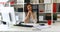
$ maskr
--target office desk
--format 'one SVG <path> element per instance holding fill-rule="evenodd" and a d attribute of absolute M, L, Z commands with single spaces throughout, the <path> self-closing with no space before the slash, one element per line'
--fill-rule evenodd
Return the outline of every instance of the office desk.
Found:
<path fill-rule="evenodd" d="M 22 31 L 29 32 L 27 31 L 33 32 L 31 31 L 38 32 L 36 31 L 40 32 L 38 31 L 43 32 L 60 32 L 60 24 L 59 26 L 60 22 L 59 22 L 57 23 L 52 24 L 50 28 L 45 29 L 41 29 L 41 30 L 31 27 L 25 27 L 15 26 L 11 26 L 6 29 L 0 29 L 0 31 Z"/>

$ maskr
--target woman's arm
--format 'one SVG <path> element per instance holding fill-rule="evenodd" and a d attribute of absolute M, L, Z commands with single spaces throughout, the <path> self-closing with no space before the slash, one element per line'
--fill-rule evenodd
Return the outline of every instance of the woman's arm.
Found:
<path fill-rule="evenodd" d="M 34 13 L 33 12 L 29 12 L 31 13 L 32 20 L 33 18 L 34 23 L 37 23 L 37 19 Z"/>
<path fill-rule="evenodd" d="M 24 22 L 27 23 L 29 22 L 29 19 L 30 13 L 28 12 L 26 17 L 25 18 Z"/>

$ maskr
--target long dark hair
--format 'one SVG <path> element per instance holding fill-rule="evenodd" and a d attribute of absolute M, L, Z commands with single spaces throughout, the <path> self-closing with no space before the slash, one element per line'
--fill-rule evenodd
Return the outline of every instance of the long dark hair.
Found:
<path fill-rule="evenodd" d="M 24 8 L 24 12 L 28 12 L 27 7 L 28 5 L 31 5 L 32 8 L 32 5 L 30 3 L 27 3 Z M 32 9 L 32 10 L 34 10 Z M 32 11 L 32 12 L 34 12 Z"/>

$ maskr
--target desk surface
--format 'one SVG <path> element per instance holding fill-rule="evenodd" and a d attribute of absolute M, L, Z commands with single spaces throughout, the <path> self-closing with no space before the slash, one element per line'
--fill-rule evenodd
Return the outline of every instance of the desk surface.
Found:
<path fill-rule="evenodd" d="M 28 28 L 30 27 L 25 27 L 15 26 L 11 26 L 6 29 L 0 29 L 0 31 L 35 31 L 33 32 L 40 31 L 44 31 L 42 32 L 48 31 L 52 32 L 52 31 L 56 32 L 60 32 L 60 27 L 59 23 L 60 25 L 59 21 L 58 23 L 54 23 L 53 26 L 52 24 L 50 28 L 44 29 L 39 30 L 32 27 Z M 5 28 L 7 27 L 6 25 Z M 1 27 L 1 26 L 0 25 L 0 27 Z"/>

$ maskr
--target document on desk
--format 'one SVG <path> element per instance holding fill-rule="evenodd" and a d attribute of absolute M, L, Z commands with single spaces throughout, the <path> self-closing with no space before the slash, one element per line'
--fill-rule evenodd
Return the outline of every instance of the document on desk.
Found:
<path fill-rule="evenodd" d="M 35 26 L 34 27 L 34 28 L 41 29 L 49 28 L 49 26 L 44 25 L 46 26 L 37 25 Z"/>
<path fill-rule="evenodd" d="M 20 24 L 27 25 L 35 25 L 32 23 L 22 23 Z"/>

